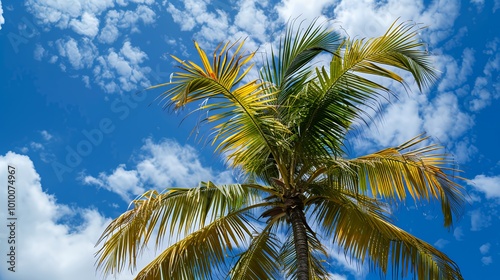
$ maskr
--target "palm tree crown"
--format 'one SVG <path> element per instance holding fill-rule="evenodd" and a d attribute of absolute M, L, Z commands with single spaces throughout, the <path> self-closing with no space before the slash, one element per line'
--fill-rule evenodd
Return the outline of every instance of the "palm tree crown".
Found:
<path fill-rule="evenodd" d="M 212 124 L 214 145 L 217 151 L 227 155 L 228 165 L 243 172 L 246 176 L 242 184 L 218 185 L 208 181 L 189 189 L 168 187 L 164 192 L 148 191 L 133 202 L 133 207 L 114 220 L 107 228 L 98 242 L 103 244 L 97 254 L 99 267 L 105 274 L 119 272 L 127 265 L 134 270 L 137 259 L 155 231 L 157 247 L 166 236 L 170 245 L 137 274 L 136 279 L 210 279 L 219 278 L 244 279 L 328 279 L 326 244 L 335 244 L 344 249 L 347 255 L 383 273 L 403 277 L 411 275 L 419 279 L 462 279 L 459 268 L 450 258 L 427 243 L 392 224 L 388 206 L 408 199 L 440 202 L 446 228 L 450 227 L 455 216 L 459 215 L 464 202 L 462 187 L 455 182 L 458 177 L 450 157 L 443 153 L 441 148 L 428 142 L 428 137 L 420 135 L 400 145 L 360 157 L 349 158 L 345 151 L 345 141 L 355 124 L 365 121 L 381 104 L 380 100 L 396 93 L 379 82 L 390 79 L 408 87 L 400 72 L 410 73 L 420 90 L 429 85 L 437 78 L 428 56 L 417 37 L 418 27 L 409 23 L 394 23 L 383 36 L 367 40 L 343 38 L 323 25 L 314 22 L 306 27 L 292 25 L 264 62 L 258 78 L 251 80 L 249 73 L 256 53 L 244 54 L 243 43 L 220 45 L 211 58 L 195 43 L 201 64 L 175 58 L 180 65 L 180 71 L 174 74 L 171 82 L 152 87 L 169 87 L 163 95 L 165 106 L 180 108 L 195 102 L 201 104 L 193 111 L 204 111 L 206 118 L 202 121 Z M 312 63 L 321 54 L 329 54 L 329 64 L 322 66 Z"/>

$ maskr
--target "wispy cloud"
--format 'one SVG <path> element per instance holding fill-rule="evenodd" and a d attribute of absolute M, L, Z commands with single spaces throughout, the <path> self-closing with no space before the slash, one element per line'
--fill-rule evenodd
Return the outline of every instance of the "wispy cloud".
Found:
<path fill-rule="evenodd" d="M 491 222 L 491 217 L 485 214 L 481 211 L 481 210 L 477 209 L 470 212 L 471 220 L 471 231 L 479 231 L 490 226 Z"/>

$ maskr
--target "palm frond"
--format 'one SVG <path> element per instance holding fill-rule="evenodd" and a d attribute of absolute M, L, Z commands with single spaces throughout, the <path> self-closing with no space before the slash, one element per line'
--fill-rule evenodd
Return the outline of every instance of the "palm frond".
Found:
<path fill-rule="evenodd" d="M 226 215 L 190 234 L 181 240 L 170 246 L 139 272 L 135 279 L 140 280 L 173 279 L 212 279 L 214 274 L 222 274 L 228 254 L 235 248 L 241 245 L 245 240 L 251 236 L 252 229 L 252 225 L 244 216 L 244 212 L 238 211 Z"/>
<path fill-rule="evenodd" d="M 325 263 L 327 258 L 327 253 L 321 242 L 313 231 L 307 229 L 307 234 L 309 253 L 309 274 L 311 278 L 317 280 L 324 279 L 328 279 L 328 272 L 325 267 Z M 296 279 L 297 267 L 297 259 L 293 235 L 288 234 L 287 238 L 282 247 L 279 259 L 279 262 L 284 266 L 285 276 L 289 279 Z"/>
<path fill-rule="evenodd" d="M 257 280 L 264 279 L 276 279 L 280 272 L 280 265 L 277 261 L 279 254 L 279 250 L 281 242 L 275 234 L 270 229 L 276 225 L 272 222 L 269 222 L 263 230 L 254 234 L 246 251 L 240 254 L 238 260 L 230 271 L 230 278 L 234 280 L 240 280 L 253 279 Z"/>
<path fill-rule="evenodd" d="M 405 277 L 411 274 L 421 280 L 448 279 L 463 279 L 457 265 L 447 256 L 429 244 L 417 238 L 392 224 L 388 219 L 387 212 L 380 203 L 373 199 L 359 194 L 337 191 L 321 197 L 313 198 L 310 202 L 319 225 L 324 229 L 324 234 L 345 250 L 346 255 L 359 260 L 363 263 L 368 260 L 371 269 L 380 271 L 384 274 L 388 273 L 391 267 L 393 277 Z"/>
<path fill-rule="evenodd" d="M 311 69 L 304 67 L 322 52 L 333 54 L 341 43 L 341 39 L 338 33 L 328 29 L 322 24 L 318 24 L 317 19 L 303 29 L 301 22 L 297 26 L 294 21 L 287 26 L 284 37 L 280 40 L 277 55 L 272 48 L 271 53 L 264 65 L 260 73 L 263 80 L 267 82 L 267 86 L 271 85 L 278 97 L 278 104 L 282 105 L 286 104 L 287 98 L 292 94 L 296 93 L 297 89 L 301 88 Z"/>
<path fill-rule="evenodd" d="M 344 185 L 358 188 L 362 192 L 369 191 L 372 197 L 380 197 L 395 201 L 405 200 L 408 194 L 416 201 L 436 199 L 440 202 L 444 218 L 444 224 L 447 228 L 453 224 L 453 216 L 459 216 L 462 212 L 465 199 L 462 193 L 463 187 L 454 181 L 462 178 L 457 175 L 461 172 L 453 167 L 453 162 L 448 155 L 439 153 L 440 147 L 436 145 L 430 145 L 417 148 L 417 146 L 429 138 L 421 135 L 395 148 L 388 148 L 372 154 L 347 161 L 349 167 L 343 170 L 338 178 Z"/>
<path fill-rule="evenodd" d="M 202 62 L 202 66 L 190 61 L 186 62 L 174 57 L 180 64 L 181 71 L 173 74 L 172 82 L 151 87 L 150 89 L 166 86 L 171 87 L 162 94 L 166 106 L 183 107 L 190 103 L 198 101 L 203 103 L 195 111 L 206 111 L 206 117 L 200 122 L 212 122 L 214 131 L 213 144 L 217 143 L 216 150 L 228 154 L 228 162 L 234 167 L 240 167 L 247 172 L 260 174 L 265 169 L 267 157 L 271 154 L 278 158 L 275 147 L 277 142 L 276 135 L 287 134 L 287 128 L 280 123 L 274 116 L 275 107 L 272 103 L 276 96 L 264 91 L 261 84 L 256 80 L 245 82 L 243 81 L 253 65 L 247 66 L 255 54 L 242 55 L 243 41 L 233 50 L 233 46 L 224 45 L 219 52 L 214 51 L 212 63 L 204 52 L 195 41 L 195 46 Z"/>
<path fill-rule="evenodd" d="M 377 111 L 384 93 L 395 94 L 388 88 L 368 78 L 366 74 L 390 79 L 405 85 L 405 80 L 390 68 L 397 68 L 411 73 L 420 89 L 425 86 L 430 85 L 437 77 L 436 70 L 431 67 L 429 58 L 424 49 L 424 44 L 418 40 L 416 26 L 406 23 L 395 23 L 383 36 L 368 40 L 347 40 L 333 55 L 329 68 L 316 68 L 315 77 L 311 79 L 301 91 L 295 93 L 293 104 L 288 112 L 289 118 L 295 120 L 295 127 L 290 129 L 297 134 L 296 154 L 309 153 L 311 159 L 330 155 L 337 156 L 342 155 L 341 148 L 351 124 L 356 120 L 370 118 L 367 108 Z"/>
<path fill-rule="evenodd" d="M 158 230 L 155 243 L 158 247 L 165 235 L 172 237 L 187 234 L 193 230 L 202 227 L 206 224 L 232 211 L 243 208 L 247 205 L 254 204 L 258 199 L 252 189 L 265 190 L 265 187 L 257 187 L 257 185 L 233 185 L 219 186 L 209 183 L 202 183 L 199 187 L 190 189 L 171 188 L 162 193 L 152 190 L 147 192 L 132 202 L 133 208 L 115 219 L 105 230 L 96 244 L 104 243 L 97 253 L 97 267 L 102 269 L 105 275 L 121 271 L 127 262 L 131 270 L 136 269 L 136 259 L 147 245 L 154 231 Z"/>

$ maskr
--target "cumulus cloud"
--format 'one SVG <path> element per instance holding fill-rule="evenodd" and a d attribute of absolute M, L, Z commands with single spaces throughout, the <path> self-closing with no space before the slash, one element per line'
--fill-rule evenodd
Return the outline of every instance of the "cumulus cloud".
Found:
<path fill-rule="evenodd" d="M 81 17 L 80 19 L 72 19 L 69 24 L 76 33 L 89 37 L 95 37 L 97 34 L 99 30 L 99 21 L 96 17 L 96 16 L 87 12 L 84 12 Z"/>
<path fill-rule="evenodd" d="M 29 0 L 25 2 L 26 8 L 38 19 L 39 23 L 50 29 L 55 26 L 61 29 L 72 27 L 75 32 L 86 35 L 94 31 L 93 27 L 95 23 L 95 17 L 110 8 L 114 6 L 114 0 L 75 0 L 63 1 L 41 0 Z"/>
<path fill-rule="evenodd" d="M 105 173 L 101 173 L 96 177 L 88 175 L 81 178 L 84 184 L 99 186 L 118 194 L 127 202 L 132 198 L 151 188 L 162 190 L 168 187 L 195 187 L 202 181 L 207 181 L 211 180 L 217 183 L 234 183 L 231 173 L 227 171 L 219 173 L 215 173 L 213 169 L 203 166 L 195 149 L 188 145 L 182 145 L 172 140 L 163 140 L 156 143 L 151 139 L 146 139 L 140 153 L 137 157 L 138 161 L 133 169 L 127 169 L 124 164 L 119 165 L 116 169 L 109 174 Z"/>
<path fill-rule="evenodd" d="M 473 180 L 468 181 L 468 184 L 473 187 L 477 190 L 485 194 L 487 198 L 500 198 L 500 175 L 498 176 L 488 176 L 481 174 L 476 176 L 472 179 Z"/>
<path fill-rule="evenodd" d="M 38 24 L 46 31 L 56 28 L 73 32 L 70 34 L 55 40 L 53 45 L 49 42 L 48 46 L 37 45 L 34 54 L 35 59 L 40 60 L 46 57 L 51 64 L 57 61 L 62 71 L 79 70 L 78 72 L 70 71 L 73 77 L 80 77 L 86 87 L 90 87 L 90 81 L 96 82 L 107 93 L 135 90 L 138 85 L 142 87 L 150 86 L 146 75 L 151 69 L 138 65 L 143 62 L 146 56 L 137 46 L 131 48 L 129 40 L 125 41 L 124 45 L 120 51 L 109 50 L 107 55 L 99 55 L 100 44 L 112 44 L 124 33 L 128 34 L 139 32 L 139 21 L 144 25 L 153 24 L 156 20 L 156 14 L 151 7 L 155 1 L 145 0 L 123 1 L 105 0 L 77 0 L 61 1 L 43 0 L 39 1 L 29 0 L 24 3 L 28 11 L 33 14 Z M 122 51 L 126 51 L 127 46 L 139 56 L 139 61 L 129 61 Z M 90 79 L 87 72 L 80 75 L 80 71 L 90 69 L 94 72 L 95 79 Z M 129 5 L 135 5 L 135 9 Z M 54 56 L 54 51 L 58 54 Z"/>
<path fill-rule="evenodd" d="M 137 47 L 133 47 L 129 41 L 126 41 L 118 52 L 113 49 L 109 50 L 107 55 L 103 55 L 96 58 L 97 64 L 93 70 L 94 76 L 97 82 L 105 91 L 110 93 L 115 92 L 130 91 L 136 89 L 139 84 L 142 87 L 146 87 L 150 85 L 146 74 L 152 70 L 148 67 L 142 67 L 141 64 L 147 59 L 147 55 Z"/>
<path fill-rule="evenodd" d="M 105 26 L 101 30 L 98 37 L 101 42 L 109 44 L 115 42 L 122 32 L 129 30 L 129 32 L 139 32 L 137 25 L 138 21 L 142 21 L 145 25 L 155 22 L 156 16 L 155 12 L 147 6 L 143 5 L 139 5 L 135 11 L 131 10 L 127 11 L 121 10 L 110 10 L 106 13 L 105 20 Z"/>
<path fill-rule="evenodd" d="M 453 93 L 444 93 L 437 96 L 430 105 L 423 108 L 424 113 L 423 124 L 423 128 L 431 135 L 438 138 L 440 142 L 446 143 L 452 139 L 456 139 L 470 129 L 474 124 L 473 117 L 461 111 L 458 101 L 458 99 Z"/>
<path fill-rule="evenodd" d="M 327 20 L 323 13 L 327 8 L 332 6 L 334 3 L 333 1 L 325 0 L 315 1 L 313 6 L 311 2 L 307 0 L 285 0 L 275 7 L 280 17 L 283 22 L 299 17 L 303 18 L 306 20 L 311 20 L 317 18 L 321 21 Z"/>
<path fill-rule="evenodd" d="M 18 256 L 15 274 L 7 270 L 7 264 L 4 260 L 1 265 L 0 279 L 75 279 L 79 280 L 96 279 L 94 263 L 95 243 L 100 234 L 110 220 L 102 215 L 95 209 L 88 208 L 82 209 L 76 209 L 57 202 L 56 197 L 43 191 L 41 186 L 40 177 L 36 171 L 32 161 L 26 156 L 10 152 L 0 156 L 0 177 L 3 182 L 7 181 L 7 166 L 14 166 L 17 175 L 14 185 L 16 192 L 16 205 L 15 216 L 19 219 L 15 220 L 16 226 L 16 255 Z M 13 244 L 8 244 L 5 238 L 9 236 L 7 227 L 3 226 L 0 230 L 0 236 L 2 252 L 8 252 L 7 247 Z M 0 188 L 0 197 L 7 198 L 7 187 Z M 6 211 L 1 211 L 0 216 L 3 221 L 7 221 Z M 131 278 L 128 276 L 120 279 Z M 76 218 L 78 224 L 74 223 Z"/>

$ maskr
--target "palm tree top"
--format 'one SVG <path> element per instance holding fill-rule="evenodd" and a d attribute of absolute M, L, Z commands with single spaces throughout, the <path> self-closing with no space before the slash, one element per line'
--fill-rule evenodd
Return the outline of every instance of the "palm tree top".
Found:
<path fill-rule="evenodd" d="M 244 41 L 220 45 L 210 56 L 195 42 L 201 64 L 174 57 L 181 69 L 174 73 L 170 82 L 150 88 L 168 87 L 161 97 L 165 106 L 177 109 L 194 103 L 199 105 L 189 113 L 202 111 L 205 118 L 200 122 L 208 123 L 213 131 L 212 141 L 217 151 L 226 155 L 231 168 L 240 169 L 247 177 L 242 184 L 219 186 L 208 181 L 190 189 L 167 188 L 162 194 L 152 190 L 133 202 L 134 206 L 111 223 L 98 242 L 104 244 L 97 254 L 99 267 L 109 274 L 119 271 L 127 264 L 135 269 L 136 259 L 157 229 L 156 245 L 167 236 L 170 246 L 138 274 L 137 279 L 207 279 L 225 272 L 233 279 L 273 279 L 280 275 L 296 279 L 327 279 L 328 272 L 324 265 L 328 257 L 323 242 L 331 242 L 343 248 L 347 255 L 362 262 L 369 261 L 371 268 L 398 276 L 413 275 L 419 279 L 462 279 L 458 266 L 447 256 L 424 241 L 393 225 L 387 207 L 408 199 L 440 202 L 446 228 L 452 226 L 454 218 L 460 215 L 464 202 L 463 189 L 457 181 L 461 179 L 450 157 L 424 135 L 420 135 L 400 145 L 355 158 L 348 158 L 343 145 L 355 123 L 370 117 L 370 110 L 377 110 L 383 98 L 400 94 L 382 83 L 395 81 L 408 88 L 408 82 L 401 73 L 409 73 L 419 89 L 429 86 L 438 78 L 422 43 L 417 38 L 418 26 L 409 22 L 395 22 L 383 36 L 370 39 L 343 38 L 326 26 L 313 21 L 309 26 L 290 26 L 263 62 L 257 78 L 249 78 L 256 52 L 244 53 Z M 330 54 L 329 62 L 320 66 L 311 63 L 322 53 Z M 284 240 L 279 237 L 284 231 L 288 237 Z"/>

